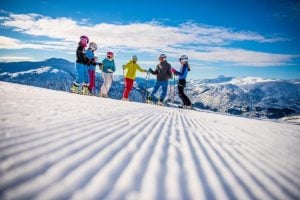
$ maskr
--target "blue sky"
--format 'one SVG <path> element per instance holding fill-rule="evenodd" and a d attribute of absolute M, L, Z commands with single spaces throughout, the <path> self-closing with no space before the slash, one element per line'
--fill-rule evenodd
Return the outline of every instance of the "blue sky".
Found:
<path fill-rule="evenodd" d="M 138 55 L 140 65 L 145 68 L 155 67 L 159 53 L 165 53 L 174 68 L 179 68 L 178 57 L 183 54 L 189 55 L 192 70 L 188 78 L 212 78 L 221 75 L 241 77 L 252 76 L 286 79 L 300 78 L 300 2 L 295 0 L 260 0 L 252 0 L 194 1 L 190 0 L 180 1 L 163 0 L 165 1 L 141 1 L 133 0 L 129 1 L 115 0 L 110 2 L 101 0 L 77 1 L 66 0 L 62 1 L 39 0 L 2 0 L 0 4 L 0 61 L 42 60 L 52 57 L 60 57 L 74 62 L 78 38 L 83 34 L 89 35 L 90 39 L 98 44 L 97 56 L 103 60 L 106 51 L 114 51 L 118 75 L 122 73 L 121 66 L 128 61 L 133 54 Z"/>

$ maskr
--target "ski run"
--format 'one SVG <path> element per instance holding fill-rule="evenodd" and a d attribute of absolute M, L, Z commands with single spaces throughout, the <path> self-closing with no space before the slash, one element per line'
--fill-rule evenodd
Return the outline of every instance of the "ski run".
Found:
<path fill-rule="evenodd" d="M 80 200 L 93 199 L 117 199 L 140 200 L 165 199 L 169 200 L 236 199 L 278 199 L 282 200 L 300 199 L 300 125 L 245 118 L 219 114 L 174 108 L 81 95 L 3 82 L 0 82 L 0 131 L 0 199 L 76 199 Z"/>

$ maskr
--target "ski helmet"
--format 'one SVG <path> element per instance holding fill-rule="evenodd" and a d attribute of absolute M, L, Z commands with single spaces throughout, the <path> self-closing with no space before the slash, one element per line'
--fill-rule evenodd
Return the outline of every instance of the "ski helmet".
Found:
<path fill-rule="evenodd" d="M 85 41 L 86 39 L 87 45 L 89 43 L 89 39 L 88 36 L 84 35 L 83 34 L 80 38 L 80 41 L 84 39 Z"/>
<path fill-rule="evenodd" d="M 132 58 L 132 60 L 137 60 L 137 56 L 135 55 L 133 55 Z"/>
<path fill-rule="evenodd" d="M 114 56 L 113 52 L 107 52 L 107 57 L 113 58 L 112 57 Z"/>
<path fill-rule="evenodd" d="M 89 42 L 89 48 L 90 48 L 94 51 L 98 50 L 97 49 L 97 44 L 95 42 L 91 42 L 90 44 Z"/>
<path fill-rule="evenodd" d="M 188 60 L 188 56 L 184 55 L 183 55 L 179 58 L 179 62 L 186 63 Z"/>
<path fill-rule="evenodd" d="M 159 57 L 159 59 L 161 59 L 165 60 L 166 59 L 166 55 L 165 54 L 161 54 Z"/>
<path fill-rule="evenodd" d="M 86 36 L 81 36 L 80 39 L 79 45 L 83 47 L 84 49 L 86 47 L 89 41 L 88 37 Z"/>

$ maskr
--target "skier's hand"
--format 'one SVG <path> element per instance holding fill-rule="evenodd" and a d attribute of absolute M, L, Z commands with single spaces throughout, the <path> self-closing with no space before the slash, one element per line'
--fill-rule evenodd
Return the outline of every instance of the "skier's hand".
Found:
<path fill-rule="evenodd" d="M 113 73 L 113 70 L 109 69 L 107 71 L 111 73 Z"/>
<path fill-rule="evenodd" d="M 104 70 L 103 69 L 103 64 L 102 63 L 98 63 L 100 71 Z"/>
<path fill-rule="evenodd" d="M 148 72 L 153 73 L 153 70 L 150 68 L 149 67 Z"/>
<path fill-rule="evenodd" d="M 148 72 L 148 70 L 143 70 L 143 72 Z"/>
<path fill-rule="evenodd" d="M 173 68 L 172 67 L 171 71 L 174 75 L 176 72 L 177 71 Z"/>
<path fill-rule="evenodd" d="M 125 69 L 125 65 L 123 65 L 122 67 L 123 71 Z"/>

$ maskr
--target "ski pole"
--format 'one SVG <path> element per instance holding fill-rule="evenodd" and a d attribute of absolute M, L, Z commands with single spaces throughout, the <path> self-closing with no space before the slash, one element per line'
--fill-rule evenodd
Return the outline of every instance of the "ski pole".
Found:
<path fill-rule="evenodd" d="M 175 73 L 173 76 L 173 88 L 174 88 L 173 92 L 173 96 L 172 103 L 174 103 L 176 94 L 176 82 Z"/>
<path fill-rule="evenodd" d="M 112 89 L 114 87 L 113 74 L 113 73 L 110 73 L 111 81 L 112 81 L 111 86 Z M 108 91 L 107 92 L 108 94 Z"/>
<path fill-rule="evenodd" d="M 145 103 L 147 100 L 147 92 L 148 82 L 150 75 L 150 74 L 151 73 L 147 72 L 145 80 L 145 84 L 144 93 Z"/>
<path fill-rule="evenodd" d="M 124 84 L 122 97 L 120 98 L 123 98 L 123 93 L 124 95 L 126 81 L 125 78 L 125 74 L 124 67 L 122 67 L 123 73 L 123 78 Z M 124 66 L 124 65 L 123 64 L 123 66 Z"/>
<path fill-rule="evenodd" d="M 172 90 L 171 83 L 167 85 L 169 85 L 168 88 L 169 86 L 169 91 L 168 96 L 169 94 L 168 98 L 168 101 L 171 101 L 172 99 Z"/>

